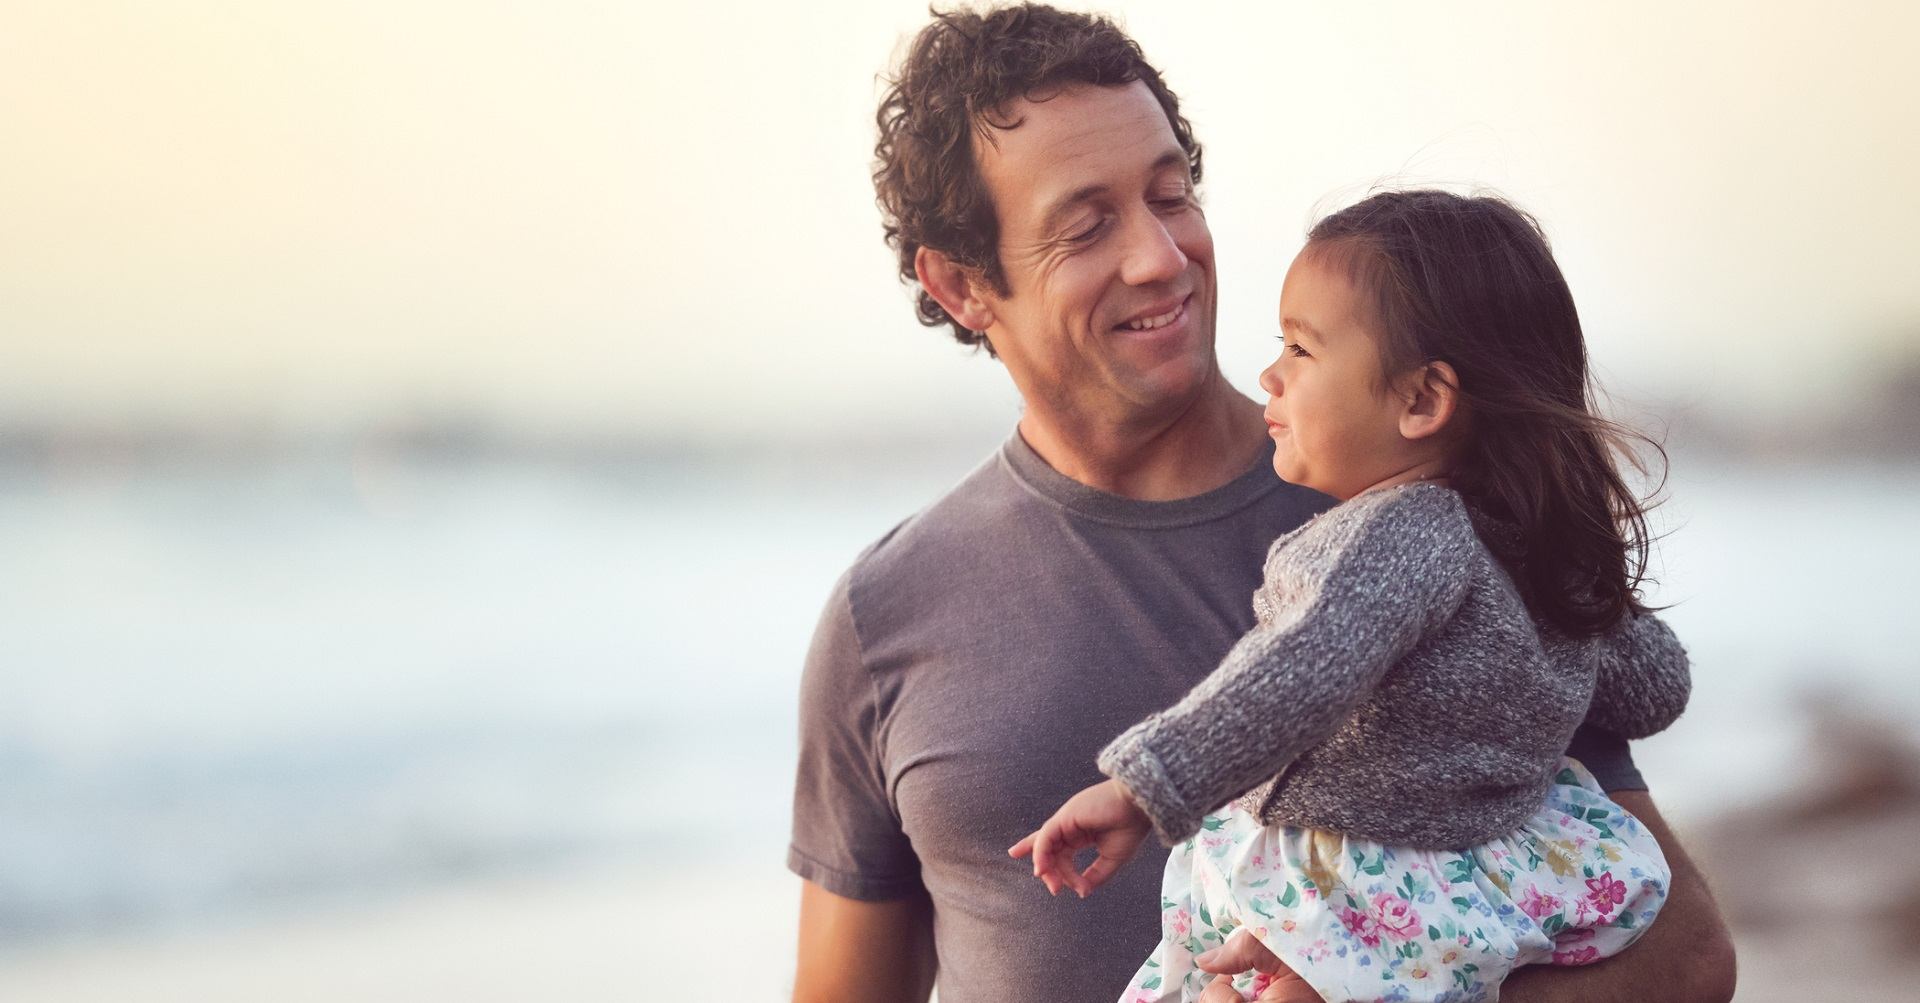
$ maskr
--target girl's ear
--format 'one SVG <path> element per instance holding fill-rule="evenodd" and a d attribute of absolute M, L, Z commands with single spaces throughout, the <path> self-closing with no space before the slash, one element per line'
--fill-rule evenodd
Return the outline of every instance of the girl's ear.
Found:
<path fill-rule="evenodd" d="M 1404 438 L 1415 440 L 1433 437 L 1448 429 L 1455 419 L 1459 404 L 1459 384 L 1457 374 L 1449 363 L 1436 360 L 1426 364 L 1410 376 L 1406 388 L 1406 405 L 1399 418 L 1399 429 Z"/>
<path fill-rule="evenodd" d="M 914 262 L 916 274 L 921 285 L 948 314 L 969 330 L 983 333 L 992 325 L 994 318 L 991 307 L 977 294 L 974 272 L 954 262 L 944 253 L 922 246 L 916 250 Z"/>

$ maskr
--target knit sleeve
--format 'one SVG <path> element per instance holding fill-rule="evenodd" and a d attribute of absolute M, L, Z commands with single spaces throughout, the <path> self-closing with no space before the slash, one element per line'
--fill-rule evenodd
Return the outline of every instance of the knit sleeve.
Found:
<path fill-rule="evenodd" d="M 1666 623 L 1650 614 L 1629 617 L 1600 639 L 1594 695 L 1585 720 L 1631 740 L 1647 737 L 1668 728 L 1686 708 L 1691 686 L 1688 656 Z"/>
<path fill-rule="evenodd" d="M 1327 738 L 1424 634 L 1449 618 L 1465 598 L 1476 537 L 1457 494 L 1431 485 L 1416 485 L 1377 499 L 1362 496 L 1321 517 L 1337 524 L 1318 528 L 1321 546 L 1291 545 L 1269 561 L 1267 589 L 1284 579 L 1287 599 L 1281 614 L 1240 639 L 1215 670 L 1178 703 L 1125 731 L 1100 753 L 1098 767 L 1127 786 L 1163 841 L 1172 846 L 1196 832 L 1204 815 L 1273 776 L 1298 755 Z"/>

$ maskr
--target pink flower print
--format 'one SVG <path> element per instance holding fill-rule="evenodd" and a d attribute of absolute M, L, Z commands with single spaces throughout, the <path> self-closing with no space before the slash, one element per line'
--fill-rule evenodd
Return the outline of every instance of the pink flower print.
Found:
<path fill-rule="evenodd" d="M 1557 914 L 1563 903 L 1557 896 L 1542 894 L 1536 886 L 1528 886 L 1518 904 L 1522 912 L 1537 922 L 1550 915 Z"/>
<path fill-rule="evenodd" d="M 1440 871 L 1423 862 L 1417 862 L 1409 866 L 1409 871 L 1426 871 L 1434 881 L 1441 892 L 1451 892 L 1451 883 L 1444 877 Z"/>
<path fill-rule="evenodd" d="M 1577 966 L 1590 964 L 1599 959 L 1598 949 L 1590 945 L 1573 950 L 1553 953 L 1553 963 L 1557 965 L 1570 966 Z"/>
<path fill-rule="evenodd" d="M 1317 962 L 1324 961 L 1331 956 L 1331 950 L 1326 940 L 1322 937 L 1300 951 L 1300 957 L 1304 960 L 1310 962 Z"/>
<path fill-rule="evenodd" d="M 1365 913 L 1357 910 L 1343 907 L 1340 914 L 1340 918 L 1347 931 L 1369 947 L 1377 947 L 1381 941 L 1380 930 L 1374 919 Z"/>
<path fill-rule="evenodd" d="M 1251 859 L 1252 866 L 1259 867 L 1264 866 L 1264 859 L 1262 855 L 1255 854 Z"/>
<path fill-rule="evenodd" d="M 1191 930 L 1191 915 L 1184 909 L 1176 909 L 1167 921 L 1168 940 L 1179 941 L 1189 937 Z"/>
<path fill-rule="evenodd" d="M 1625 884 L 1614 878 L 1609 871 L 1585 881 L 1589 891 L 1586 901 L 1600 918 L 1604 920 L 1612 915 L 1616 907 L 1624 903 L 1626 891 Z"/>
<path fill-rule="evenodd" d="M 1373 897 L 1371 904 L 1378 926 L 1395 939 L 1408 940 L 1418 935 L 1423 930 L 1420 918 L 1412 903 L 1387 892 L 1382 892 Z"/>

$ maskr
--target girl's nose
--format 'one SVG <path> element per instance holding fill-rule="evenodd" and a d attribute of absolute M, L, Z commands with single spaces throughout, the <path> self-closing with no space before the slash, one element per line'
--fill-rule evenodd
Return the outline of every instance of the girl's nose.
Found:
<path fill-rule="evenodd" d="M 1260 373 L 1259 386 L 1270 395 L 1276 397 L 1281 396 L 1283 391 L 1283 385 L 1279 372 L 1280 358 L 1276 358 L 1276 360 Z"/>

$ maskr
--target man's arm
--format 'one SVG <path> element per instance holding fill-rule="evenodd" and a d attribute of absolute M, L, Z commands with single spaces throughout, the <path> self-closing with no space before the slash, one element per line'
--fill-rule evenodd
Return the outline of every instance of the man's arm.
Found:
<path fill-rule="evenodd" d="M 1609 795 L 1642 822 L 1657 840 L 1673 873 L 1668 898 L 1655 921 L 1638 941 L 1618 956 L 1587 967 L 1531 966 L 1517 970 L 1502 986 L 1501 999 L 1519 1003 L 1633 1003 L 1654 999 L 1676 1003 L 1725 1003 L 1734 996 L 1735 958 L 1731 940 L 1707 884 L 1645 791 L 1620 790 Z"/>
<path fill-rule="evenodd" d="M 852 609 L 852 571 L 837 582 L 814 636 L 801 682 L 793 838 L 786 863 L 802 880 L 798 965 L 793 999 L 799 1003 L 926 1003 L 933 981 L 932 909 L 920 876 L 920 865 L 889 796 L 887 774 L 875 741 L 876 722 L 886 714 L 865 664 Z"/>
<path fill-rule="evenodd" d="M 925 1003 L 932 990 L 936 968 L 930 902 L 924 895 L 872 903 L 836 895 L 810 881 L 802 882 L 798 963 L 793 1003 Z"/>

